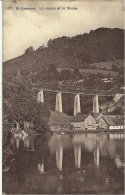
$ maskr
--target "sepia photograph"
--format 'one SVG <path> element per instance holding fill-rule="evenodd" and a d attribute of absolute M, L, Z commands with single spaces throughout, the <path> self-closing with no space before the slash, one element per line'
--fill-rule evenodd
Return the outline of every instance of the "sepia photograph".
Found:
<path fill-rule="evenodd" d="M 48 194 L 92 194 L 106 195 L 109 194 L 124 194 L 124 177 L 125 173 L 124 152 L 125 129 L 124 108 L 124 99 L 125 95 L 124 76 L 124 0 L 18 0 L 3 0 L 2 3 L 2 195 L 14 194 L 19 195 L 23 194 L 27 195 Z"/>

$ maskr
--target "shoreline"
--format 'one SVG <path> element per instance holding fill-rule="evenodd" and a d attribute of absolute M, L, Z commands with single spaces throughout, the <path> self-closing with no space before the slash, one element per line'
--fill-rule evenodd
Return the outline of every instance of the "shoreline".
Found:
<path fill-rule="evenodd" d="M 26 136 L 34 135 L 36 136 L 37 135 L 45 133 L 58 134 L 74 134 L 74 133 L 78 134 L 82 134 L 95 133 L 93 134 L 100 133 L 111 133 L 113 134 L 118 133 L 116 134 L 120 133 L 124 134 L 125 132 L 125 130 L 123 129 L 118 129 L 120 130 L 116 129 L 113 130 L 109 129 L 111 130 L 107 129 L 103 129 L 89 130 L 78 130 L 64 129 L 60 129 L 54 130 L 50 129 L 50 130 L 46 132 L 47 131 L 41 132 L 39 132 L 39 133 L 35 131 L 32 132 L 30 128 L 28 133 L 28 130 L 24 131 L 26 130 L 15 131 L 11 131 L 11 135 L 12 134 L 18 135 L 21 134 L 25 136 L 28 135 Z"/>
<path fill-rule="evenodd" d="M 103 129 L 95 130 L 68 130 L 62 129 L 64 130 L 50 130 L 50 133 L 51 131 L 54 135 L 54 133 L 58 134 L 62 134 L 69 133 L 67 134 L 77 133 L 81 134 L 94 133 L 124 133 L 125 131 L 124 129 L 116 130 L 118 129 L 114 130 Z"/>

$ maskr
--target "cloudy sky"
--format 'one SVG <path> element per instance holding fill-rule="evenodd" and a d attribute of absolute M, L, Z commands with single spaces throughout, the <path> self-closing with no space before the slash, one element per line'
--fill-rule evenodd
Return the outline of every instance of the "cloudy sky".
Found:
<path fill-rule="evenodd" d="M 51 0 L 51 2 L 43 0 L 40 1 L 36 0 L 3 0 L 3 61 L 5 61 L 14 58 L 23 54 L 26 48 L 33 46 L 35 50 L 42 44 L 46 45 L 49 39 L 52 39 L 57 37 L 66 36 L 74 36 L 80 34 L 102 27 L 120 28 L 124 28 L 124 23 L 123 19 L 124 12 L 123 1 L 106 0 L 94 1 L 89 0 L 73 1 L 57 1 Z M 65 7 L 65 10 L 45 10 L 46 7 L 60 8 Z M 21 8 L 35 8 L 35 11 L 23 10 L 16 10 L 16 7 Z M 67 7 L 77 7 L 77 10 L 67 10 Z M 12 10 L 8 10 L 8 7 L 12 7 Z M 44 10 L 40 10 L 43 6 Z"/>

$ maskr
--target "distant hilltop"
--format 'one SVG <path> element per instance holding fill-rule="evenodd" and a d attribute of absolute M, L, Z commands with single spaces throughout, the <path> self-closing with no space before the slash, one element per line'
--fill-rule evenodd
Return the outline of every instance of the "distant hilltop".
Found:
<path fill-rule="evenodd" d="M 42 45 L 36 50 L 31 46 L 25 50 L 23 55 L 3 63 L 3 72 L 4 76 L 11 75 L 19 69 L 22 71 L 35 72 L 44 69 L 50 65 L 48 64 L 54 64 L 58 68 L 78 68 L 83 69 L 89 67 L 91 70 L 90 64 L 93 64 L 102 62 L 110 62 L 119 60 L 123 60 L 124 56 L 124 30 L 116 28 L 115 29 L 105 28 L 100 28 L 95 30 L 91 30 L 90 33 L 86 33 L 72 37 L 67 37 L 65 36 L 54 39 L 50 39 L 46 47 Z M 108 68 L 111 69 L 111 64 L 105 63 L 105 65 L 110 67 Z M 107 69 L 108 67 L 104 67 Z"/>

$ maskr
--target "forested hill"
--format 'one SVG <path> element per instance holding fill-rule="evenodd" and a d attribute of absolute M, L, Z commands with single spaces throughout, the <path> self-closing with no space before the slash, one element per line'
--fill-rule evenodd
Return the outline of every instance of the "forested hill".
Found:
<path fill-rule="evenodd" d="M 81 35 L 78 35 L 74 37 L 67 37 L 65 36 L 51 40 L 48 41 L 47 48 L 43 45 L 39 46 L 38 50 L 34 50 L 32 46 L 28 48 L 25 50 L 23 55 L 3 63 L 3 73 L 7 74 L 12 74 L 18 70 L 19 69 L 22 71 L 39 71 L 48 66 L 50 65 L 48 64 L 53 64 L 57 67 L 72 68 L 86 68 L 87 65 L 94 63 L 103 62 L 107 62 L 125 58 L 124 57 L 124 30 L 122 29 L 98 28 L 100 29 L 92 30 L 91 29 L 90 33 L 85 33 Z"/>

